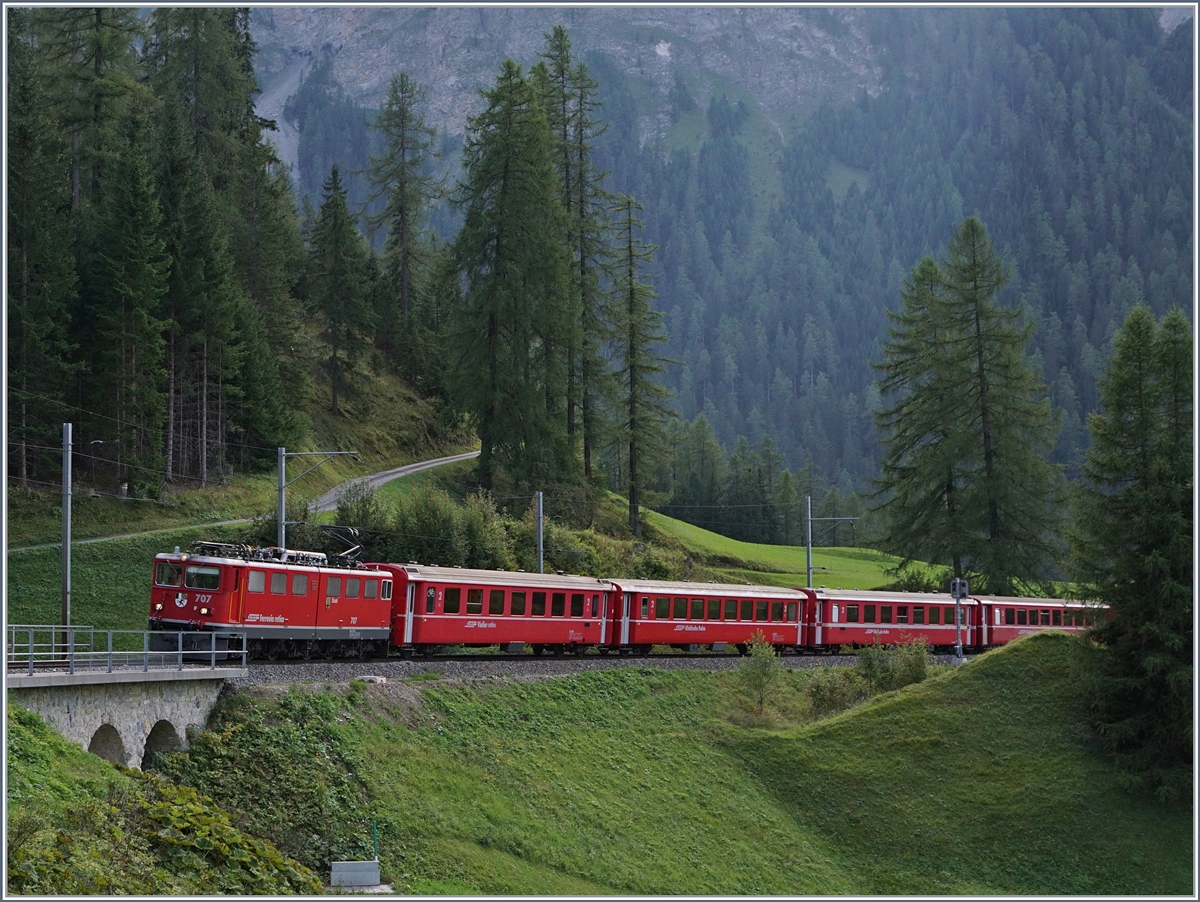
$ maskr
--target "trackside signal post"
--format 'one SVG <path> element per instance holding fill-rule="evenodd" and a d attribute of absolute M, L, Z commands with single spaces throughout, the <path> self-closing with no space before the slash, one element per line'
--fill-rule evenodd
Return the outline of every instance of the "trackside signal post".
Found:
<path fill-rule="evenodd" d="M 951 594 L 955 601 L 956 633 L 955 657 L 961 660 L 963 656 L 962 638 L 961 634 L 962 624 L 961 603 L 963 599 L 969 596 L 969 585 L 966 579 L 955 577 L 951 583 Z"/>

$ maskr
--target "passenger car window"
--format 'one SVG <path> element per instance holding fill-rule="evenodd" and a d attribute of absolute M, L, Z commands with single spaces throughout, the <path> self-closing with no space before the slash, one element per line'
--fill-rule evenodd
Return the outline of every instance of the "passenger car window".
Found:
<path fill-rule="evenodd" d="M 726 599 L 724 609 L 724 620 L 737 620 L 737 599 Z"/>
<path fill-rule="evenodd" d="M 859 622 L 859 605 L 855 604 L 846 605 L 846 622 L 851 623 L 855 623 Z"/>
<path fill-rule="evenodd" d="M 496 589 L 491 589 L 489 595 L 489 615 L 504 615 L 504 590 Z"/>
<path fill-rule="evenodd" d="M 770 602 L 770 621 L 779 622 L 783 620 L 783 602 Z"/>
<path fill-rule="evenodd" d="M 467 596 L 467 601 L 466 614 L 482 614 L 483 590 L 479 588 L 468 589 Z"/>
<path fill-rule="evenodd" d="M 573 617 L 582 617 L 584 614 L 584 593 L 572 593 L 571 598 L 570 615 Z"/>
<path fill-rule="evenodd" d="M 925 607 L 917 606 L 913 608 L 912 617 L 912 622 L 915 624 L 924 624 L 925 620 Z"/>
<path fill-rule="evenodd" d="M 881 605 L 881 615 L 880 622 L 890 624 L 892 621 L 892 605 Z"/>
<path fill-rule="evenodd" d="M 534 592 L 532 596 L 532 600 L 531 615 L 539 617 L 544 616 L 546 612 L 546 592 Z"/>
<path fill-rule="evenodd" d="M 522 616 L 525 614 L 526 602 L 526 593 L 514 591 L 511 596 L 510 610 L 510 614 L 516 616 Z"/>
<path fill-rule="evenodd" d="M 896 624 L 907 624 L 909 619 L 908 614 L 908 606 L 898 606 L 896 613 Z"/>
<path fill-rule="evenodd" d="M 427 587 L 426 608 L 426 613 L 433 613 L 435 609 L 436 589 L 432 586 Z"/>
<path fill-rule="evenodd" d="M 769 604 L 766 600 L 755 602 L 755 621 L 767 621 L 769 610 Z"/>
<path fill-rule="evenodd" d="M 668 618 L 670 614 L 669 608 L 670 602 L 668 597 L 657 597 L 655 604 L 655 619 L 664 619 Z"/>
<path fill-rule="evenodd" d="M 566 593 L 557 592 L 552 594 L 551 599 L 551 616 L 558 617 L 564 616 L 566 612 Z"/>
<path fill-rule="evenodd" d="M 712 620 L 719 620 L 721 616 L 720 607 L 721 609 L 720 599 L 713 598 L 708 600 L 707 605 L 707 619 Z"/>
<path fill-rule="evenodd" d="M 674 599 L 673 614 L 673 619 L 686 619 L 687 615 L 687 598 L 677 597 Z"/>
<path fill-rule="evenodd" d="M 749 600 L 742 600 L 741 605 L 740 615 L 739 619 L 743 621 L 749 621 L 753 619 L 753 602 Z"/>
<path fill-rule="evenodd" d="M 864 622 L 869 623 L 876 623 L 876 605 L 864 605 Z"/>
<path fill-rule="evenodd" d="M 695 598 L 691 600 L 690 613 L 690 619 L 695 620 L 700 620 L 704 619 L 704 600 L 699 598 Z"/>
<path fill-rule="evenodd" d="M 460 612 L 461 600 L 461 589 L 458 587 L 446 588 L 444 594 L 444 613 L 451 614 L 457 614 Z"/>

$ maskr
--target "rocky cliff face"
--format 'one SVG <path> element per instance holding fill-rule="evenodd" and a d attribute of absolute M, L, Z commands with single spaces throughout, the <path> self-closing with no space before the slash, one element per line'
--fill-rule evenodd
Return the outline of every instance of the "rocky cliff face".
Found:
<path fill-rule="evenodd" d="M 295 130 L 282 120 L 282 107 L 314 60 L 322 54 L 332 54 L 334 76 L 356 103 L 371 109 L 381 105 L 391 78 L 403 70 L 427 88 L 430 122 L 445 134 L 462 135 L 468 116 L 479 108 L 478 88 L 491 85 L 501 62 L 508 57 L 528 65 L 544 47 L 544 35 L 560 23 L 568 29 L 576 59 L 600 52 L 649 96 L 659 95 L 663 102 L 644 105 L 663 114 L 649 114 L 639 123 L 643 136 L 667 124 L 666 99 L 678 73 L 703 108 L 713 90 L 749 99 L 768 116 L 780 117 L 818 102 L 826 96 L 878 90 L 880 72 L 865 32 L 862 9 L 812 9 L 704 7 L 479 8 L 259 7 L 253 12 L 253 31 L 260 50 L 256 64 L 263 92 L 258 112 L 279 121 L 281 132 L 276 138 L 285 159 L 295 160 Z"/>

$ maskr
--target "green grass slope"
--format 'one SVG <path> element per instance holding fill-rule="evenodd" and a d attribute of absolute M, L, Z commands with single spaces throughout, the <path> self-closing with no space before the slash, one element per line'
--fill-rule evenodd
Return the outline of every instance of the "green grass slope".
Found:
<path fill-rule="evenodd" d="M 111 895 L 288 894 L 321 892 L 317 876 L 270 845 L 231 826 L 230 816 L 193 791 L 138 772 L 119 769 L 62 738 L 36 716 L 9 703 L 7 710 L 7 776 L 6 815 L 7 895 Z"/>
<path fill-rule="evenodd" d="M 629 667 L 534 683 L 492 679 L 457 686 L 428 681 L 364 686 L 313 694 L 306 703 L 292 690 L 282 702 L 264 696 L 255 705 L 281 705 L 274 730 L 321 732 L 329 738 L 331 754 L 304 753 L 305 786 L 336 786 L 343 777 L 313 775 L 311 762 L 329 760 L 348 770 L 364 795 L 338 829 L 369 836 L 370 820 L 378 821 L 382 870 L 399 892 L 473 894 L 1186 894 L 1192 892 L 1192 812 L 1163 809 L 1148 798 L 1123 793 L 1118 775 L 1085 740 L 1074 640 L 1044 633 L 823 722 L 751 728 L 736 725 L 735 675 Z M 260 749 L 289 746 L 241 724 L 224 723 L 217 755 L 177 769 L 231 811 L 269 810 L 236 776 L 260 773 Z M 790 671 L 784 691 L 798 697 L 811 672 Z M 273 781 L 285 780 L 294 767 L 285 760 L 272 760 Z M 804 711 L 785 697 L 776 710 Z"/>
<path fill-rule="evenodd" d="M 1111 766 L 1092 751 L 1081 723 L 1083 714 L 1076 643 L 1061 634 L 1042 633 L 983 656 L 956 671 L 894 693 L 820 725 L 781 736 L 743 736 L 728 746 L 792 820 L 819 831 L 856 876 L 856 892 L 879 894 L 1189 894 L 1193 892 L 1192 811 L 1163 808 L 1151 798 L 1126 794 Z"/>

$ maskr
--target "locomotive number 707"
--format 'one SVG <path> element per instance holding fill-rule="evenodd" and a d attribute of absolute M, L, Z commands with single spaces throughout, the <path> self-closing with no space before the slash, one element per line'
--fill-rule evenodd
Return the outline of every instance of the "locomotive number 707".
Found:
<path fill-rule="evenodd" d="M 210 603 L 213 596 L 210 594 L 200 594 L 195 597 L 195 602 L 202 605 Z"/>

